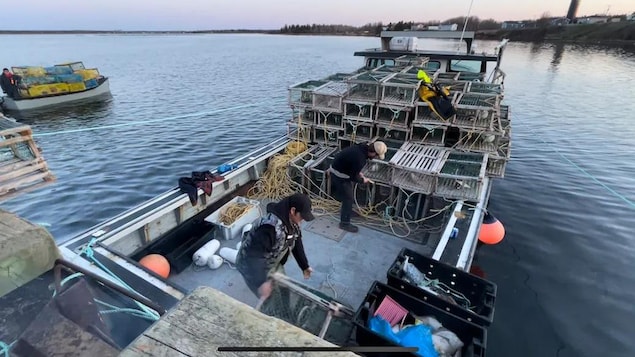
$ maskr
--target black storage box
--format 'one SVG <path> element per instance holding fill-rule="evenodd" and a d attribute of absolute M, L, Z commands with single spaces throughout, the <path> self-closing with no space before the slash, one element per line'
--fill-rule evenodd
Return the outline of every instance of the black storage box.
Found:
<path fill-rule="evenodd" d="M 492 323 L 493 319 L 497 289 L 495 284 L 449 265 L 424 256 L 409 249 L 404 248 L 388 271 L 387 276 L 388 285 L 429 303 L 461 318 L 487 328 Z M 463 294 L 470 302 L 471 310 L 443 299 L 404 280 L 403 264 L 406 257 L 415 267 L 429 279 L 434 279 Z"/>
<path fill-rule="evenodd" d="M 436 307 L 380 282 L 375 281 L 371 287 L 365 299 L 356 313 L 353 321 L 356 328 L 356 342 L 361 346 L 397 346 L 394 342 L 368 328 L 368 322 L 387 294 L 391 297 L 394 301 L 414 315 L 423 317 L 432 316 L 447 329 L 453 332 L 464 344 L 461 350 L 461 357 L 485 357 L 487 331 L 482 327 L 464 320 Z M 406 352 L 400 353 L 392 352 L 390 353 L 364 353 L 364 355 L 377 357 L 390 356 L 421 356 L 414 353 Z M 410 346 L 398 346 L 400 347 L 412 347 Z"/>

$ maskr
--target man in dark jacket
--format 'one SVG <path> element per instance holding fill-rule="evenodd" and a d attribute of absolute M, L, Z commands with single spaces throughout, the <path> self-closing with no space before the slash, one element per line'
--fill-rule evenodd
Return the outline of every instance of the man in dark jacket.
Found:
<path fill-rule="evenodd" d="M 350 223 L 352 213 L 353 195 L 353 183 L 361 183 L 365 184 L 371 182 L 361 172 L 365 165 L 368 159 L 373 159 L 377 157 L 383 160 L 387 151 L 387 145 L 380 141 L 374 141 L 369 143 L 356 144 L 344 149 L 337 154 L 329 170 L 329 174 L 333 191 L 334 197 L 341 202 L 340 222 L 339 227 L 344 230 L 353 233 L 358 232 L 358 227 Z"/>
<path fill-rule="evenodd" d="M 21 76 L 14 75 L 6 68 L 4 68 L 1 76 L 0 77 L 0 86 L 3 92 L 7 94 L 10 98 L 14 98 L 14 99 L 19 97 L 19 93 L 17 83 Z"/>
<path fill-rule="evenodd" d="M 297 193 L 283 199 L 276 203 L 270 203 L 267 207 L 267 214 L 252 229 L 243 240 L 237 255 L 236 267 L 253 293 L 262 300 L 268 298 L 272 292 L 272 283 L 268 276 L 271 273 L 278 271 L 284 272 L 283 267 L 291 251 L 303 273 L 306 280 L 310 277 L 312 270 L 306 257 L 302 241 L 301 231 L 299 225 L 303 220 L 312 221 L 314 217 L 311 211 L 311 202 L 308 196 Z"/>

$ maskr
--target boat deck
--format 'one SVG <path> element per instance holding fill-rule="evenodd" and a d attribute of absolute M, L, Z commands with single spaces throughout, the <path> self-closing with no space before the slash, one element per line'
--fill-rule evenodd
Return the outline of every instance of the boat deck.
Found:
<path fill-rule="evenodd" d="M 313 222 L 303 222 L 302 229 L 304 246 L 308 260 L 314 271 L 310 279 L 304 280 L 300 269 L 291 255 L 284 268 L 288 276 L 322 292 L 331 297 L 350 306 L 354 311 L 360 305 L 375 279 L 385 283 L 387 271 L 403 248 L 408 248 L 427 256 L 432 255 L 440 239 L 440 233 L 431 234 L 420 243 L 397 237 L 393 234 L 366 227 L 362 218 L 353 219 L 353 223 L 361 225 L 358 233 L 348 233 L 338 228 L 338 220 L 330 215 L 317 216 Z M 179 274 L 172 274 L 169 280 L 190 292 L 200 286 L 210 286 L 252 307 L 257 304 L 257 298 L 248 288 L 239 272 L 227 263 L 214 271 L 206 267 L 198 267 L 193 264 Z M 221 247 L 235 248 L 240 239 L 221 240 Z M 460 250 L 459 238 L 456 245 Z"/>

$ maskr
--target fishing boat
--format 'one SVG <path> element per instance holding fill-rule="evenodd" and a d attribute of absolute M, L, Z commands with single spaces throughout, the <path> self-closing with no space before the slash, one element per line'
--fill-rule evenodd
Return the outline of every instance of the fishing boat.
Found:
<path fill-rule="evenodd" d="M 83 62 L 72 62 L 46 67 L 27 66 L 11 68 L 12 73 L 20 77 L 17 86 L 19 95 L 13 97 L 6 95 L 0 98 L 0 104 L 5 111 L 25 111 L 81 101 L 89 101 L 110 95 L 109 81 L 108 77 L 104 76 L 95 68 L 85 68 Z"/>
<path fill-rule="evenodd" d="M 5 321 L 0 337 L 18 355 L 78 350 L 102 356 L 225 355 L 229 351 L 271 351 L 328 350 L 335 356 L 375 353 L 370 355 L 395 355 L 395 348 L 404 348 L 388 335 L 427 328 L 429 345 L 440 350 L 439 330 L 452 331 L 456 344 L 450 356 L 485 356 L 488 327 L 493 321 L 497 285 L 469 272 L 479 242 L 493 244 L 503 239 L 504 229 L 486 208 L 494 179 L 503 177 L 510 154 L 510 110 L 502 104 L 504 72 L 500 69 L 505 40 L 490 55 L 471 52 L 473 33 L 448 31 L 420 32 L 383 31 L 381 35 L 382 48 L 355 52 L 365 60 L 362 68 L 351 73 L 339 73 L 289 86 L 290 115 L 287 134 L 206 173 L 194 172 L 190 179 L 206 177 L 213 182 L 189 195 L 177 187 L 96 226 L 53 249 L 44 231 L 26 223 L 13 222 L 10 234 L 3 234 L 12 257 L 0 256 L 0 266 L 23 280 L 1 293 L 0 307 Z M 273 275 L 277 292 L 264 302 L 255 298 L 232 263 L 242 238 L 264 213 L 266 204 L 294 191 L 310 194 L 316 219 L 303 224 L 303 243 L 314 274 L 307 281 L 291 261 L 286 267 L 287 275 Z M 375 183 L 355 187 L 358 233 L 345 232 L 337 226 L 338 204 L 331 199 L 327 170 L 336 152 L 349 145 L 379 138 L 390 147 L 385 159 L 368 161 L 363 173 Z M 463 52 L 433 52 L 413 48 L 414 39 L 431 37 L 466 40 L 468 49 Z M 228 222 L 220 217 L 239 205 L 243 211 Z M 441 100 L 450 101 L 455 114 L 445 116 Z M 387 332 L 370 325 L 391 322 Z"/>

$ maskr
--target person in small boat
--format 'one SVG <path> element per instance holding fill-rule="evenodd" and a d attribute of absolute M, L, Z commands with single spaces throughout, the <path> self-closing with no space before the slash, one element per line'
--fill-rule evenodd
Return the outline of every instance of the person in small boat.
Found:
<path fill-rule="evenodd" d="M 353 183 L 373 183 L 369 179 L 364 176 L 361 171 L 365 165 L 368 159 L 378 158 L 384 160 L 387 151 L 387 147 L 385 143 L 381 141 L 372 141 L 368 143 L 355 144 L 342 150 L 336 155 L 328 171 L 334 198 L 341 202 L 339 227 L 346 231 L 354 233 L 358 232 L 358 227 L 350 223 L 353 213 L 352 206 L 354 201 L 353 194 Z"/>
<path fill-rule="evenodd" d="M 20 76 L 14 74 L 6 68 L 4 68 L 2 74 L 0 77 L 0 86 L 3 92 L 7 94 L 10 98 L 14 98 L 14 99 L 19 97 L 18 83 Z"/>
<path fill-rule="evenodd" d="M 273 286 L 269 273 L 280 272 L 284 273 L 284 265 L 291 252 L 303 273 L 305 279 L 309 278 L 313 270 L 309 264 L 304 250 L 300 225 L 302 221 L 312 221 L 314 217 L 310 198 L 303 194 L 297 193 L 284 198 L 276 203 L 267 204 L 267 213 L 243 238 L 241 245 L 237 254 L 236 267 L 253 293 L 262 300 L 267 299 L 272 293 Z"/>

